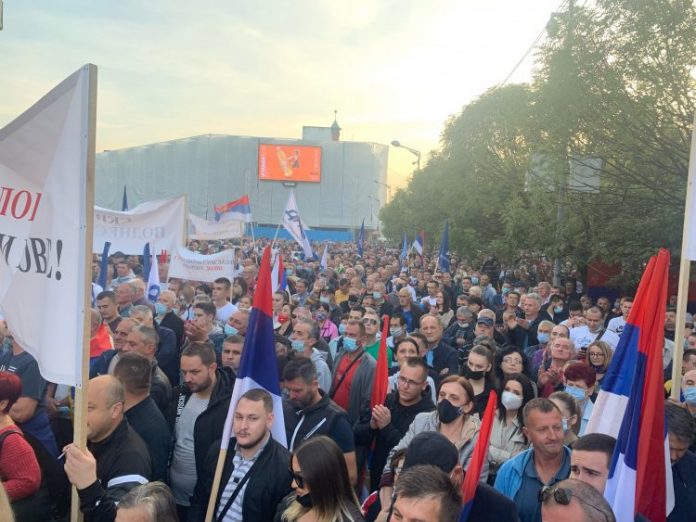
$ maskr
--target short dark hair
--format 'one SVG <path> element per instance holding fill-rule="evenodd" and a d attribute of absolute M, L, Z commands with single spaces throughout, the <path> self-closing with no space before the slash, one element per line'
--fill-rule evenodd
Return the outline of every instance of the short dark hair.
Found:
<path fill-rule="evenodd" d="M 536 410 L 542 413 L 550 413 L 554 411 L 558 412 L 560 415 L 560 411 L 558 408 L 550 399 L 544 398 L 535 398 L 530 401 L 525 405 L 523 409 L 523 413 L 524 425 L 527 426 L 528 424 L 528 419 L 531 412 Z"/>
<path fill-rule="evenodd" d="M 578 438 L 573 446 L 573 451 L 582 451 L 599 452 L 604 453 L 607 457 L 608 467 L 611 462 L 616 444 L 616 439 L 610 435 L 599 433 L 589 433 Z"/>
<path fill-rule="evenodd" d="M 400 475 L 395 485 L 395 494 L 397 499 L 402 498 L 415 499 L 432 498 L 440 501 L 439 522 L 449 522 L 458 519 L 461 509 L 461 497 L 448 475 L 440 469 L 432 465 L 417 465 L 403 471 Z"/>
<path fill-rule="evenodd" d="M 235 344 L 239 343 L 243 344 L 244 342 L 244 337 L 234 334 L 236 335 L 230 335 L 226 337 L 223 341 L 223 344 Z"/>
<path fill-rule="evenodd" d="M 690 356 L 696 356 L 696 349 L 690 348 L 692 349 L 688 349 L 684 350 L 683 355 L 683 361 L 687 361 Z M 689 337 L 694 336 L 696 336 L 696 332 L 690 334 Z"/>
<path fill-rule="evenodd" d="M 576 311 L 583 311 L 582 304 L 579 300 L 573 300 L 569 302 L 568 307 L 569 311 L 573 312 Z"/>
<path fill-rule="evenodd" d="M 668 432 L 679 439 L 690 444 L 692 443 L 696 429 L 696 422 L 690 412 L 685 408 L 680 405 L 672 403 L 671 401 L 666 401 L 665 404 L 666 427 Z"/>
<path fill-rule="evenodd" d="M 422 372 L 423 379 L 427 378 L 429 370 L 427 365 L 425 361 L 422 357 L 414 356 L 413 357 L 409 357 L 403 362 L 406 366 L 414 368 L 420 368 Z"/>
<path fill-rule="evenodd" d="M 317 377 L 317 370 L 313 361 L 309 358 L 302 356 L 295 356 L 287 363 L 283 371 L 283 381 L 292 381 L 299 378 L 307 384 L 311 384 Z"/>
<path fill-rule="evenodd" d="M 264 408 L 267 412 L 272 413 L 273 411 L 273 400 L 270 394 L 266 390 L 259 388 L 255 388 L 246 391 L 239 399 L 246 399 L 251 401 L 256 402 L 262 401 Z"/>
<path fill-rule="evenodd" d="M 127 352 L 119 355 L 119 359 L 114 368 L 114 376 L 118 378 L 123 384 L 127 392 L 135 394 L 140 394 L 150 390 L 151 383 L 152 367 L 150 362 L 144 355 L 134 352 Z"/>
<path fill-rule="evenodd" d="M 227 290 L 231 287 L 231 283 L 229 279 L 225 277 L 221 277 L 214 280 L 214 283 L 224 285 Z"/>
<path fill-rule="evenodd" d="M 192 357 L 199 357 L 204 365 L 209 366 L 216 362 L 216 356 L 214 346 L 209 342 L 194 342 L 187 345 L 182 351 L 181 356 Z"/>
<path fill-rule="evenodd" d="M 110 290 L 106 290 L 101 292 L 96 296 L 96 301 L 99 301 L 105 299 L 109 299 L 113 302 L 117 301 L 116 300 L 115 292 L 114 292 Z"/>
<path fill-rule="evenodd" d="M 393 313 L 395 314 L 391 315 L 390 320 L 396 319 L 400 322 L 398 323 L 403 326 L 407 324 L 406 321 L 405 317 L 400 313 Z"/>
<path fill-rule="evenodd" d="M 204 312 L 207 316 L 215 316 L 217 312 L 216 306 L 211 302 L 198 302 L 192 306 L 193 308 L 197 308 Z"/>

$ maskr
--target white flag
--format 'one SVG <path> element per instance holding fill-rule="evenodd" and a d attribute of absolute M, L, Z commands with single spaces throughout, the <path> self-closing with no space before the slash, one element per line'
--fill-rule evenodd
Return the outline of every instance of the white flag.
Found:
<path fill-rule="evenodd" d="M 156 254 L 153 250 L 153 245 L 150 243 L 150 248 L 152 260 L 150 266 L 150 270 L 148 278 L 148 299 L 153 303 L 157 302 L 161 292 L 161 288 L 160 283 L 158 267 L 158 259 Z"/>
<path fill-rule="evenodd" d="M 324 251 L 321 258 L 320 265 L 321 270 L 326 270 L 328 266 L 328 243 L 325 247 Z"/>
<path fill-rule="evenodd" d="M 314 258 L 314 255 L 309 240 L 305 233 L 306 227 L 301 219 L 295 198 L 294 191 L 290 189 L 289 197 L 282 218 L 282 223 L 284 227 L 298 244 L 303 248 L 304 254 L 306 259 Z"/>
<path fill-rule="evenodd" d="M 91 232 L 88 228 L 88 200 L 91 214 L 93 201 L 93 183 L 88 183 L 88 164 L 94 152 L 90 142 L 96 132 L 91 124 L 96 118 L 95 97 L 90 95 L 96 92 L 96 66 L 86 65 L 58 85 L 33 106 L 0 131 L 0 313 L 7 319 L 10 332 L 19 345 L 36 358 L 42 376 L 48 381 L 74 386 L 82 386 L 82 353 L 85 322 L 90 313 L 85 308 L 86 298 L 91 292 L 86 256 L 91 250 Z"/>

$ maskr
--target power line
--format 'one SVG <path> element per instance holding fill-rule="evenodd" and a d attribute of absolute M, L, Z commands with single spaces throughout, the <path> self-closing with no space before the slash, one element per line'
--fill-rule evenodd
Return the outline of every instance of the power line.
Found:
<path fill-rule="evenodd" d="M 521 58 L 516 64 L 510 72 L 501 83 L 497 85 L 497 88 L 504 86 L 511 77 L 525 60 L 531 52 L 537 45 L 543 36 L 547 29 L 547 25 L 545 25 Z M 562 0 L 561 4 L 560 4 L 556 10 L 551 13 L 561 11 L 568 4 L 568 0 Z"/>

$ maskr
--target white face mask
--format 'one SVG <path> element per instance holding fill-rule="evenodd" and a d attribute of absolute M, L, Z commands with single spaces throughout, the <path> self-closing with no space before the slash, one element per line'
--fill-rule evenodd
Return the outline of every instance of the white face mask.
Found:
<path fill-rule="evenodd" d="M 503 391 L 501 401 L 506 410 L 513 411 L 517 410 L 521 407 L 523 399 L 517 395 L 511 392 L 507 391 Z"/>

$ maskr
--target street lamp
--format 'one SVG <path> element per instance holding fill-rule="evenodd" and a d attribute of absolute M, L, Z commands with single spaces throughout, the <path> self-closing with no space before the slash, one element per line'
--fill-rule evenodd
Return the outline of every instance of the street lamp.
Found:
<path fill-rule="evenodd" d="M 392 188 L 390 184 L 384 183 L 378 180 L 373 180 L 374 183 L 385 187 L 386 189 L 387 187 L 387 203 L 391 198 L 391 188 Z"/>
<path fill-rule="evenodd" d="M 392 146 L 397 147 L 403 148 L 407 150 L 413 154 L 417 157 L 417 159 L 415 163 L 417 164 L 417 168 L 420 172 L 421 166 L 421 152 L 417 150 L 403 145 L 397 140 L 393 140 L 391 143 Z"/>

